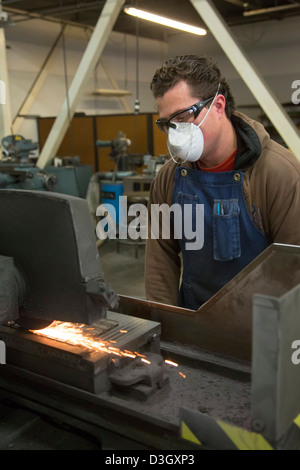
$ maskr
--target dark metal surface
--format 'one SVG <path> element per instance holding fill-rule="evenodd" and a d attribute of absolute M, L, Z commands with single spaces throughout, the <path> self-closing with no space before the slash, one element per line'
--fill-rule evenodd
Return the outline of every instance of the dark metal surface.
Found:
<path fill-rule="evenodd" d="M 19 318 L 39 318 L 49 320 L 59 320 L 85 323 L 89 324 L 98 319 L 105 317 L 107 308 L 114 308 L 117 304 L 117 297 L 111 288 L 105 283 L 96 246 L 96 240 L 88 207 L 85 200 L 66 195 L 37 191 L 7 190 L 1 189 L 0 194 L 0 255 L 13 258 L 16 266 L 23 275 L 26 285 L 26 293 L 24 301 L 19 310 Z M 9 320 L 16 320 L 15 312 L 11 314 Z"/>
<path fill-rule="evenodd" d="M 162 339 L 171 342 L 177 342 L 184 344 L 195 345 L 204 349 L 251 362 L 252 346 L 252 320 L 253 294 L 260 294 L 281 296 L 300 283 L 300 246 L 294 246 L 278 244 L 272 244 L 240 273 L 236 276 L 197 311 L 189 310 L 153 302 L 121 296 L 118 311 L 126 314 L 154 320 L 162 323 Z"/>
<path fill-rule="evenodd" d="M 35 373 L 18 366 L 8 364 L 0 376 L 0 399 L 10 400 L 21 405 L 50 416 L 59 416 L 62 421 L 71 422 L 76 419 L 80 430 L 85 425 L 94 426 L 98 433 L 111 431 L 154 449 L 191 449 L 196 447 L 191 443 L 182 441 L 179 437 L 179 415 L 181 407 L 188 407 L 215 418 L 224 419 L 250 429 L 251 423 L 250 404 L 251 376 L 249 372 L 229 367 L 221 367 L 200 354 L 200 357 L 194 359 L 193 365 L 182 362 L 176 367 L 166 364 L 165 372 L 168 376 L 168 383 L 143 398 L 133 390 L 120 390 L 113 387 L 96 394 Z M 172 360 L 172 355 L 164 349 L 164 357 Z M 117 441 L 114 448 L 118 449 Z M 178 373 L 183 372 L 185 377 Z"/>

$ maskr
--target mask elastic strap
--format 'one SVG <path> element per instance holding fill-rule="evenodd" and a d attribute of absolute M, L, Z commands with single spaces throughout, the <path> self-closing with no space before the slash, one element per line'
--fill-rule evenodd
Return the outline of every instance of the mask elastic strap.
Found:
<path fill-rule="evenodd" d="M 173 161 L 173 162 L 177 164 L 184 163 L 186 160 L 180 162 L 175 159 L 168 145 L 168 148 L 171 158 Z"/>
<path fill-rule="evenodd" d="M 167 144 L 168 148 L 171 158 L 174 162 L 174 163 L 178 164 L 182 164 L 186 162 L 188 160 L 189 154 L 188 152 L 188 155 L 185 160 L 183 160 L 177 161 L 174 157 L 169 147 L 168 142 Z"/>
<path fill-rule="evenodd" d="M 209 112 L 211 109 L 218 94 L 220 86 L 220 83 L 219 83 L 217 91 L 214 97 L 212 103 L 211 101 L 211 105 L 210 105 L 206 114 L 202 120 L 199 124 L 198 127 L 200 127 L 202 125 L 206 118 L 209 113 Z"/>

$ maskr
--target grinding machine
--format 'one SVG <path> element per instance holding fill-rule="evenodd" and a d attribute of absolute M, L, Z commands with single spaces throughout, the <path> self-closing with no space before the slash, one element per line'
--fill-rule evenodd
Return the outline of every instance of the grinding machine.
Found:
<path fill-rule="evenodd" d="M 114 436 L 115 449 L 119 449 L 119 440 L 124 436 L 132 449 L 187 451 L 215 449 L 298 449 L 300 445 L 300 366 L 296 347 L 300 353 L 300 247 L 276 244 L 271 245 L 197 311 L 190 310 L 140 299 L 118 295 L 106 284 L 100 263 L 93 226 L 86 201 L 57 193 L 2 189 L 0 193 L 0 269 L 1 277 L 0 344 L 5 347 L 5 361 L 0 362 L 0 401 L 27 408 L 37 415 L 47 416 L 97 438 L 105 451 L 107 435 Z"/>

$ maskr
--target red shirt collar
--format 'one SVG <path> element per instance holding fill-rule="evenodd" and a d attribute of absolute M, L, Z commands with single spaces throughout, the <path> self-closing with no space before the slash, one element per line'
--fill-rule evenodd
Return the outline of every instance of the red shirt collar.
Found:
<path fill-rule="evenodd" d="M 236 154 L 237 152 L 237 148 L 228 158 L 216 166 L 208 168 L 206 167 L 201 166 L 201 160 L 200 158 L 197 162 L 199 169 L 206 172 L 217 172 L 232 171 L 234 167 L 234 163 Z"/>

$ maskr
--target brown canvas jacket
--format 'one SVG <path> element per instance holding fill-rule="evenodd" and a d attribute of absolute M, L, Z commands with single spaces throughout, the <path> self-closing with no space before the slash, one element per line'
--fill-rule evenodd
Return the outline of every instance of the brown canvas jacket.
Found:
<path fill-rule="evenodd" d="M 259 230 L 263 230 L 269 242 L 300 245 L 300 163 L 292 153 L 271 139 L 262 124 L 249 118 L 244 114 L 236 112 L 231 119 L 237 133 L 238 149 L 234 169 L 244 172 L 244 193 L 249 215 Z M 149 205 L 149 229 L 146 247 L 145 274 L 146 299 L 177 306 L 177 300 L 181 271 L 180 250 L 178 240 L 172 238 L 168 240 L 151 238 L 151 204 L 172 204 L 172 199 L 175 169 L 178 165 L 170 159 L 160 170 L 151 185 Z M 196 168 L 195 163 L 186 162 L 180 166 Z M 205 267 L 199 266 L 199 276 Z"/>

